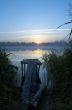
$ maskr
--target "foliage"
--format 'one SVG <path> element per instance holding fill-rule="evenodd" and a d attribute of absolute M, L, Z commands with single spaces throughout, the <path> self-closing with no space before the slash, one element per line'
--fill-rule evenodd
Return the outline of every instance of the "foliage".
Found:
<path fill-rule="evenodd" d="M 16 74 L 16 71 L 17 67 L 13 66 L 8 58 L 8 55 L 10 55 L 10 54 L 6 54 L 5 50 L 0 50 L 0 110 L 6 110 L 4 109 L 9 110 L 10 110 L 12 106 L 15 101 L 16 96 L 17 92 L 16 94 L 17 90 L 14 83 Z"/>
<path fill-rule="evenodd" d="M 53 52 L 49 55 L 44 55 L 43 57 L 44 63 L 47 69 L 48 73 L 48 79 L 51 79 L 52 80 L 54 85 L 53 88 L 54 91 L 53 91 L 55 95 L 55 97 L 60 99 L 59 103 L 61 108 L 59 108 L 54 105 L 56 108 L 54 109 L 59 110 L 57 109 L 61 110 L 61 109 L 65 110 L 63 109 L 67 110 L 71 110 L 72 100 L 72 40 L 70 40 L 69 45 L 69 47 L 64 51 L 63 55 L 59 56 L 54 52 Z M 57 103 L 58 102 L 54 103 L 57 104 Z"/>
<path fill-rule="evenodd" d="M 16 73 L 16 68 L 15 70 L 16 67 L 12 65 L 7 56 L 10 54 L 5 54 L 7 53 L 3 50 L 0 50 L 0 84 L 2 81 L 2 85 L 3 83 L 8 86 L 14 85 L 13 84 L 13 83 Z"/>

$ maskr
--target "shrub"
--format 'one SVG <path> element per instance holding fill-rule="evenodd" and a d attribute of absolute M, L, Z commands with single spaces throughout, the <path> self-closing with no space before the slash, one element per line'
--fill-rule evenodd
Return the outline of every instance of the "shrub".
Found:
<path fill-rule="evenodd" d="M 49 55 L 44 55 L 43 58 L 45 67 L 46 66 L 48 74 L 48 81 L 49 79 L 53 81 L 53 86 L 54 84 L 53 89 L 55 91 L 53 91 L 56 98 L 60 98 L 61 102 L 59 102 L 61 106 L 61 108 L 58 108 L 57 106 L 56 110 L 60 109 L 59 110 L 63 109 L 68 110 L 68 109 L 71 110 L 72 100 L 72 47 L 71 43 L 72 45 L 72 39 L 69 43 L 69 47 L 64 51 L 63 55 L 59 56 L 54 52 L 53 52 Z M 54 107 L 56 104 L 55 102 Z"/>
<path fill-rule="evenodd" d="M 16 96 L 16 91 L 17 93 L 16 88 L 14 82 L 16 74 L 16 71 L 17 67 L 13 66 L 8 58 L 8 55 L 10 54 L 5 54 L 7 53 L 3 50 L 0 50 L 0 110 L 4 110 L 7 109 L 5 110 L 11 109 L 12 105 L 15 101 L 14 100 Z"/>

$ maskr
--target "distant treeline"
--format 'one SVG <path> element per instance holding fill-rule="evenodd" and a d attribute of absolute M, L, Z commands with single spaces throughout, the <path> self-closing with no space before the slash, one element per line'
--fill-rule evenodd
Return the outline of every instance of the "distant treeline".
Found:
<path fill-rule="evenodd" d="M 33 42 L 25 43 L 27 42 L 0 42 L 0 47 L 5 46 L 67 46 L 68 43 L 64 41 L 55 41 L 57 42 L 52 42 L 42 43 L 38 44 Z"/>

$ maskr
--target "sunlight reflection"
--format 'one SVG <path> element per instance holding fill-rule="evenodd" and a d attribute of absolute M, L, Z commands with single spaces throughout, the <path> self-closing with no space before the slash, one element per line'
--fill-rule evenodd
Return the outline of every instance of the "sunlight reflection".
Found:
<path fill-rule="evenodd" d="M 17 60 L 15 61 L 21 61 L 23 59 L 31 59 L 29 58 L 34 59 L 35 58 L 36 59 L 40 59 L 41 60 L 43 55 L 46 53 L 48 53 L 49 55 L 50 51 L 48 50 L 36 49 L 37 50 L 32 50 L 18 51 L 12 51 L 13 54 L 8 57 L 13 61 Z"/>

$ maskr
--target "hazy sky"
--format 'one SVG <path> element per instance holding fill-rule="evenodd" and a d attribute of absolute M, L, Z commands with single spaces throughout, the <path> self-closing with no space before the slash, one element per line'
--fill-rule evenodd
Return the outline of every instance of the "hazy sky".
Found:
<path fill-rule="evenodd" d="M 70 25 L 69 26 L 65 26 L 61 28 L 58 30 L 56 30 L 56 27 L 63 23 L 68 21 L 70 20 L 69 13 L 69 4 L 72 3 L 72 0 L 0 0 L 0 41 L 17 41 L 36 42 L 38 43 L 43 42 L 47 42 L 52 41 L 59 40 L 63 39 L 64 40 L 66 35 L 69 33 Z"/>

